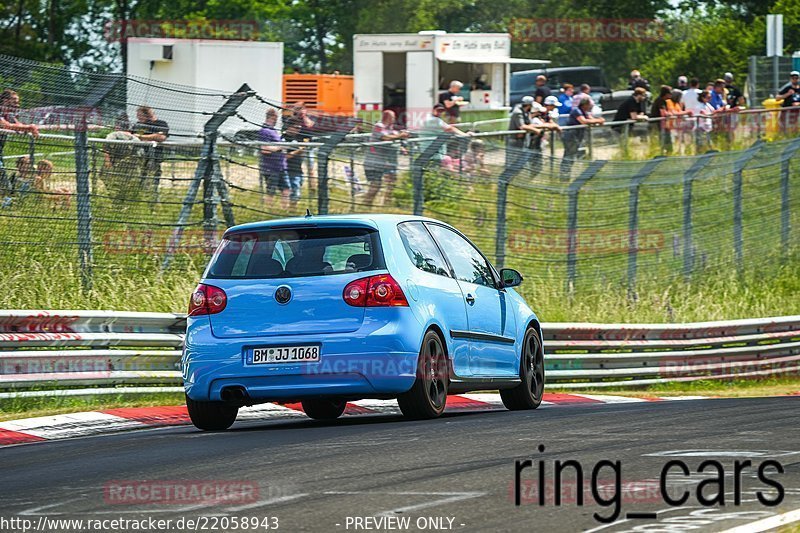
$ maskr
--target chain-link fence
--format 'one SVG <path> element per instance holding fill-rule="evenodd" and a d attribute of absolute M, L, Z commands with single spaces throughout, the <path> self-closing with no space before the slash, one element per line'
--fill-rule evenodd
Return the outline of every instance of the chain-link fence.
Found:
<path fill-rule="evenodd" d="M 759 103 L 766 99 L 774 97 L 789 80 L 789 73 L 794 70 L 792 57 L 773 56 L 769 57 L 759 56 L 750 56 L 748 66 L 748 76 L 747 83 L 748 95 L 751 102 Z"/>
<path fill-rule="evenodd" d="M 530 282 L 527 291 L 548 283 L 567 294 L 598 295 L 621 288 L 635 298 L 643 282 L 665 287 L 675 279 L 699 279 L 714 271 L 740 272 L 779 262 L 798 242 L 797 179 L 800 143 L 788 129 L 769 142 L 767 123 L 759 119 L 760 133 L 748 137 L 738 128 L 710 132 L 727 138 L 731 131 L 747 145 L 745 149 L 634 160 L 616 160 L 595 149 L 591 158 L 565 157 L 552 147 L 564 134 L 553 133 L 522 149 L 517 132 L 487 131 L 467 135 L 448 130 L 431 117 L 419 132 L 406 136 L 383 124 L 358 124 L 353 118 L 311 116 L 263 99 L 245 87 L 233 94 L 162 85 L 135 79 L 79 74 L 4 58 L 0 63 L 3 85 L 18 91 L 24 109 L 19 120 L 37 120 L 28 99 L 47 106 L 54 116 L 38 136 L 8 132 L 2 134 L 4 168 L 0 188 L 0 265 L 23 273 L 33 261 L 52 269 L 78 269 L 87 288 L 98 269 L 150 281 L 178 264 L 199 274 L 223 228 L 245 222 L 311 213 L 394 212 L 426 215 L 451 223 L 471 238 L 497 265 L 518 268 Z M 187 118 L 160 125 L 149 115 L 132 124 L 121 124 L 122 114 L 150 106 L 156 116 L 178 116 L 185 103 Z M 630 122 L 610 132 L 621 151 Z M 582 147 L 600 129 L 583 129 Z M 192 130 L 197 115 L 204 119 L 202 132 Z M 264 127 L 265 118 L 280 122 L 275 128 Z M 62 132 L 43 133 L 48 124 Z"/>

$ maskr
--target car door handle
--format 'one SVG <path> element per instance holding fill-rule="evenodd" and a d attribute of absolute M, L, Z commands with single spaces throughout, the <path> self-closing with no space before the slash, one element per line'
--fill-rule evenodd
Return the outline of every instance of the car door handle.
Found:
<path fill-rule="evenodd" d="M 470 305 L 472 305 L 475 303 L 475 299 L 473 295 L 471 294 L 467 294 L 465 298 L 467 303 Z"/>

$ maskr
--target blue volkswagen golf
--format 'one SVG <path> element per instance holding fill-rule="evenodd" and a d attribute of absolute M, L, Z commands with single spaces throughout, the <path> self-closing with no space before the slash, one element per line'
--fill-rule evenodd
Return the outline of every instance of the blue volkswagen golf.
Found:
<path fill-rule="evenodd" d="M 191 298 L 182 368 L 189 415 L 197 428 L 222 431 L 234 423 L 239 407 L 267 402 L 301 402 L 306 415 L 315 419 L 334 419 L 343 414 L 347 400 L 396 398 L 404 415 L 416 419 L 435 418 L 444 411 L 448 394 L 499 388 L 504 405 L 512 410 L 537 408 L 542 400 L 544 380 L 542 335 L 537 317 L 514 288 L 522 282 L 521 274 L 511 269 L 496 270 L 478 248 L 454 227 L 432 219 L 403 215 L 354 215 L 346 216 L 310 216 L 241 225 L 228 229 Z"/>

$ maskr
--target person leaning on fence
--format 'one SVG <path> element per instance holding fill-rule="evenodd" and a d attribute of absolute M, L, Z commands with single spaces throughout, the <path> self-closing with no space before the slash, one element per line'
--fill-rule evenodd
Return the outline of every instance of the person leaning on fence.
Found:
<path fill-rule="evenodd" d="M 38 138 L 39 134 L 38 126 L 34 124 L 25 124 L 19 121 L 17 117 L 17 113 L 19 109 L 20 101 L 18 94 L 14 91 L 10 89 L 5 89 L 0 95 L 0 130 L 8 130 L 20 133 L 27 133 L 33 136 L 33 138 Z M 7 138 L 7 134 L 0 131 L 0 205 L 4 206 L 11 203 L 11 196 L 13 192 L 13 188 L 9 178 L 6 173 L 3 162 L 3 156 L 4 148 Z"/>
<path fill-rule="evenodd" d="M 564 83 L 557 97 L 560 104 L 559 113 L 563 116 L 559 118 L 559 125 L 566 125 L 566 120 L 573 106 L 574 86 L 569 83 Z"/>
<path fill-rule="evenodd" d="M 590 97 L 581 100 L 578 106 L 573 108 L 570 113 L 567 123 L 567 127 L 574 126 L 574 128 L 566 129 L 562 135 L 562 139 L 564 146 L 564 157 L 561 166 L 562 179 L 569 179 L 571 172 L 572 164 L 578 157 L 585 133 L 585 126 L 602 125 L 606 121 L 601 117 L 592 117 L 591 110 L 595 104 Z"/>
<path fill-rule="evenodd" d="M 702 91 L 698 97 L 699 104 L 691 113 L 696 116 L 695 138 L 697 153 L 699 154 L 707 151 L 712 148 L 711 137 L 711 132 L 713 129 L 713 120 L 712 116 L 717 112 L 710 103 L 711 95 L 708 91 Z"/>
<path fill-rule="evenodd" d="M 550 132 L 561 132 L 561 128 L 558 123 L 559 113 L 557 110 L 560 104 L 556 96 L 552 95 L 544 99 L 544 106 L 534 102 L 533 106 L 531 124 L 539 130 L 539 134 L 531 134 L 530 144 L 530 148 L 533 152 L 531 168 L 533 173 L 537 173 L 541 170 L 542 160 L 542 152 L 547 143 L 546 135 Z"/>
<path fill-rule="evenodd" d="M 682 102 L 683 92 L 679 89 L 673 89 L 669 97 L 666 101 L 666 107 L 662 112 L 662 117 L 665 117 L 664 126 L 667 134 L 671 135 L 671 146 L 678 145 L 678 152 L 682 151 L 684 134 L 687 130 L 686 125 L 691 125 L 691 120 L 686 120 L 692 113 L 684 109 Z"/>
<path fill-rule="evenodd" d="M 284 149 L 279 146 L 262 145 L 260 149 L 261 154 L 260 167 L 260 180 L 262 193 L 266 190 L 267 195 L 274 196 L 279 189 L 283 198 L 284 207 L 287 207 L 291 188 L 287 171 L 287 164 Z M 276 128 L 278 113 L 274 108 L 269 108 L 266 113 L 264 126 L 259 133 L 259 139 L 266 143 L 279 143 L 283 141 L 280 133 Z M 266 196 L 262 199 L 266 203 Z"/>
<path fill-rule="evenodd" d="M 511 113 L 508 128 L 509 131 L 518 132 L 510 134 L 506 139 L 507 155 L 507 160 L 517 159 L 525 155 L 522 151 L 530 147 L 531 136 L 540 134 L 542 130 L 532 124 L 532 110 L 535 103 L 534 97 L 528 95 L 523 97 L 521 103 L 514 107 Z"/>
<path fill-rule="evenodd" d="M 650 113 L 650 118 L 660 118 L 666 116 L 667 101 L 671 96 L 672 88 L 667 85 L 662 85 L 660 89 L 659 96 L 652 102 Z M 667 127 L 665 120 L 657 121 L 651 123 L 651 132 L 658 132 L 660 144 L 660 150 L 662 154 L 669 154 L 672 150 L 671 135 Z"/>
<path fill-rule="evenodd" d="M 698 78 L 694 77 L 689 80 L 689 88 L 683 91 L 683 96 L 682 101 L 686 110 L 693 112 L 695 108 L 699 106 L 698 97 L 702 91 L 699 88 L 700 82 Z"/>
<path fill-rule="evenodd" d="M 445 111 L 445 106 L 442 104 L 436 104 L 433 108 L 431 113 L 427 115 L 419 132 L 419 136 L 430 139 L 419 143 L 419 149 L 424 152 L 431 143 L 434 142 L 434 138 L 442 134 L 451 134 L 457 137 L 468 137 L 470 134 L 465 133 L 458 129 L 455 125 L 449 124 L 441 118 Z M 456 170 L 454 159 L 445 153 L 446 147 L 445 142 L 437 151 L 430 160 L 439 162 L 442 168 L 452 171 Z"/>
<path fill-rule="evenodd" d="M 373 126 L 369 141 L 371 143 L 383 142 L 389 144 L 383 144 L 367 146 L 364 162 L 364 170 L 369 186 L 366 194 L 365 203 L 371 206 L 380 190 L 385 177 L 387 187 L 384 193 L 384 204 L 390 199 L 396 179 L 397 169 L 398 145 L 394 142 L 408 137 L 408 131 L 394 131 L 396 116 L 393 110 L 384 110 L 380 121 Z"/>
<path fill-rule="evenodd" d="M 619 122 L 632 120 L 635 121 L 647 121 L 648 117 L 645 111 L 645 103 L 647 92 L 643 87 L 636 87 L 633 91 L 630 97 L 623 102 L 617 110 L 613 119 L 614 122 Z M 619 132 L 624 131 L 628 125 L 619 124 L 613 126 L 613 129 Z"/>
<path fill-rule="evenodd" d="M 153 109 L 147 106 L 140 106 L 137 110 L 137 122 L 132 128 L 132 132 L 141 141 L 157 143 L 165 142 L 169 134 L 169 127 L 166 121 L 157 118 Z M 158 195 L 159 184 L 162 171 L 161 166 L 164 159 L 164 150 L 162 146 L 144 147 L 144 165 L 142 176 L 143 184 L 146 179 L 152 179 L 153 190 L 154 194 Z"/>
<path fill-rule="evenodd" d="M 798 126 L 798 117 L 800 114 L 800 71 L 792 71 L 790 74 L 790 81 L 781 88 L 775 98 L 777 101 L 781 102 L 781 107 L 785 109 L 790 108 L 794 109 L 782 111 L 780 121 L 781 128 L 784 134 L 797 132 Z"/>

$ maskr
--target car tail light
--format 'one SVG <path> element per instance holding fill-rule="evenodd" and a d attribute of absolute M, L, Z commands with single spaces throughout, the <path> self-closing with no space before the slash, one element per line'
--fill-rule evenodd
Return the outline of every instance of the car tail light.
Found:
<path fill-rule="evenodd" d="M 225 309 L 227 302 L 227 297 L 225 292 L 220 288 L 211 285 L 199 284 L 195 291 L 191 295 L 188 314 L 190 316 L 209 315 L 219 313 Z"/>
<path fill-rule="evenodd" d="M 356 280 L 348 284 L 343 291 L 343 300 L 350 305 L 360 307 L 375 307 L 408 306 L 408 302 L 401 288 L 391 275 L 387 274 L 382 274 Z"/>

